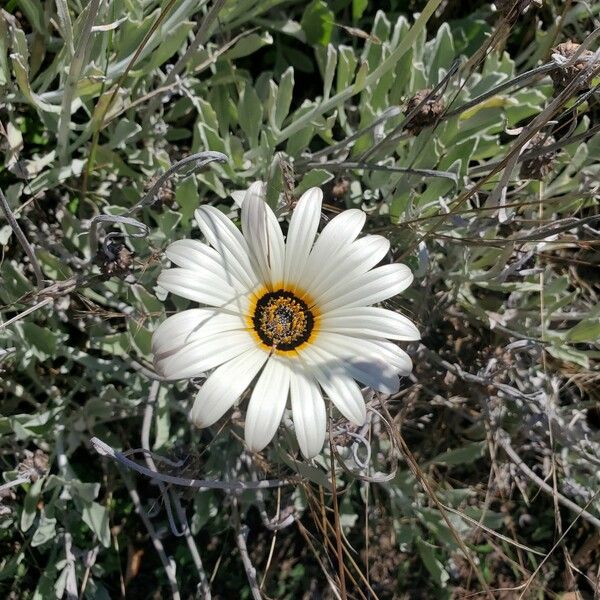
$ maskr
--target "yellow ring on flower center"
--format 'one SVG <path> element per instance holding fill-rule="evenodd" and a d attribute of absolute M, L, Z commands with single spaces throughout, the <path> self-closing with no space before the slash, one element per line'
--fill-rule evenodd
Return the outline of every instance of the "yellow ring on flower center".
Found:
<path fill-rule="evenodd" d="M 276 285 L 273 291 L 263 288 L 253 295 L 247 320 L 250 329 L 260 343 L 272 351 L 285 352 L 295 351 L 315 337 L 318 316 L 307 294 L 299 294 L 297 290 L 290 291 Z"/>

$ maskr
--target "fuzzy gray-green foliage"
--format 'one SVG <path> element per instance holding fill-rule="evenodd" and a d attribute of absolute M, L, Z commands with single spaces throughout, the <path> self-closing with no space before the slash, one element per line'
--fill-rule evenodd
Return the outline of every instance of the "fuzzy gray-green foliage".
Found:
<path fill-rule="evenodd" d="M 500 585 L 491 559 L 499 546 L 515 586 L 524 583 L 555 542 L 552 492 L 536 524 L 521 535 L 496 499 L 509 496 L 516 515 L 524 516 L 538 488 L 507 454 L 513 447 L 557 493 L 587 510 L 581 526 L 590 533 L 598 516 L 599 437 L 584 418 L 597 402 L 600 319 L 596 247 L 600 165 L 597 96 L 577 101 L 591 86 L 574 88 L 555 109 L 552 104 L 560 93 L 543 67 L 512 86 L 515 77 L 552 62 L 552 46 L 570 36 L 583 42 L 594 21 L 585 3 L 573 3 L 556 29 L 559 1 L 502 16 L 485 4 L 470 15 L 446 19 L 440 0 L 413 6 L 401 1 L 386 13 L 360 1 L 345 2 L 96 0 L 9 1 L 0 13 L 0 135 L 4 156 L 0 187 L 34 250 L 46 283 L 38 290 L 32 268 L 4 214 L 0 219 L 0 458 L 4 481 L 30 480 L 2 490 L 0 521 L 0 590 L 24 598 L 121 597 L 128 545 L 154 553 L 129 491 L 137 489 L 167 552 L 176 557 L 176 585 L 186 598 L 203 578 L 186 542 L 169 530 L 169 522 L 158 489 L 95 454 L 88 440 L 95 435 L 117 449 L 137 448 L 151 380 L 150 334 L 168 314 L 191 304 L 178 297 L 163 298 L 155 287 L 165 247 L 175 239 L 199 236 L 192 215 L 200 203 L 211 203 L 238 219 L 230 194 L 259 179 L 268 182 L 268 201 L 286 216 L 294 198 L 315 184 L 326 189 L 325 219 L 350 206 L 368 212 L 367 230 L 390 237 L 393 257 L 408 263 L 416 274 L 414 286 L 390 305 L 411 315 L 423 333 L 423 344 L 411 346 L 416 372 L 389 406 L 422 470 L 437 484 L 438 505 L 404 461 L 393 467 L 399 450 L 382 414 L 373 413 L 368 467 L 354 457 L 342 418 L 333 414 L 332 430 L 335 437 L 341 527 L 363 551 L 365 510 L 373 530 L 393 524 L 392 553 L 417 566 L 431 596 L 449 597 L 452 590 Z M 275 597 L 297 598 L 312 585 L 327 590 L 324 568 L 337 578 L 336 561 L 316 563 L 316 555 L 336 557 L 313 521 L 322 488 L 330 505 L 331 465 L 328 447 L 313 464 L 303 463 L 285 426 L 260 460 L 246 455 L 240 439 L 244 411 L 204 434 L 191 429 L 186 416 L 198 381 L 159 385 L 151 414 L 153 452 L 187 459 L 180 476 L 222 480 L 299 476 L 282 491 L 281 506 L 311 529 L 317 550 L 287 548 L 290 565 L 267 581 L 266 592 Z M 212 589 L 227 597 L 248 584 L 231 553 L 235 543 L 227 532 L 232 514 L 250 519 L 256 507 L 276 514 L 276 492 L 245 492 L 237 500 L 214 489 L 185 496 L 182 501 L 209 575 L 220 554 L 211 544 L 224 544 L 226 568 L 216 573 Z M 136 227 L 123 220 L 160 174 L 186 155 L 207 151 L 222 152 L 229 161 L 180 171 L 150 205 L 135 211 Z M 530 125 L 560 141 L 554 161 L 540 182 L 519 169 L 537 148 L 528 145 Z M 446 105 L 437 122 L 418 128 L 403 108 L 410 97 L 427 88 Z M 167 595 L 176 593 L 156 557 L 140 571 Z M 553 556 L 532 589 L 554 588 L 561 561 Z M 408 566 L 395 565 L 396 589 L 409 592 L 417 579 Z M 470 582 L 458 572 L 465 548 L 466 543 L 480 574 Z M 252 556 L 260 573 L 266 567 L 270 537 Z M 90 223 L 101 214 L 100 244 L 90 240 Z M 563 532 L 579 515 L 563 503 Z M 387 597 L 383 581 L 370 580 L 375 592 Z M 3 328 L 1 324 L 42 303 L 37 309 Z M 284 540 L 300 534 L 291 526 L 278 535 Z M 519 557 L 511 539 L 529 548 Z M 348 562 L 361 590 L 368 589 Z M 586 535 L 571 540 L 573 552 Z"/>

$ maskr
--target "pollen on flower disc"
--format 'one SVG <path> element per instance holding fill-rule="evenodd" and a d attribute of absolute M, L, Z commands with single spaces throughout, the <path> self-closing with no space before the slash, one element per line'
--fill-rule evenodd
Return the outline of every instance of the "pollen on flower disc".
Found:
<path fill-rule="evenodd" d="M 269 347 L 284 351 L 293 350 L 309 340 L 314 327 L 314 316 L 305 301 L 289 291 L 282 289 L 276 291 L 264 293 L 257 301 L 252 320 L 254 330 L 263 343 Z"/>

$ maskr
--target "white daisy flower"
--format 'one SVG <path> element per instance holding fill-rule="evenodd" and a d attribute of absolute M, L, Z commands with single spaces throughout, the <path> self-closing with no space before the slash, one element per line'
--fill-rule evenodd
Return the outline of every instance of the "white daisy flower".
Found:
<path fill-rule="evenodd" d="M 204 305 L 171 316 L 156 329 L 151 343 L 157 372 L 170 379 L 186 379 L 212 370 L 196 397 L 189 417 L 197 427 L 208 427 L 222 417 L 256 379 L 246 411 L 245 438 L 250 449 L 260 451 L 271 441 L 279 425 L 289 398 L 295 431 L 302 454 L 311 458 L 320 452 L 326 435 L 326 395 L 345 418 L 359 426 L 366 421 L 366 406 L 358 383 L 391 395 L 399 390 L 399 375 L 408 375 L 413 367 L 409 356 L 390 340 L 418 340 L 420 335 L 414 324 L 404 316 L 373 305 L 403 292 L 414 279 L 409 267 L 399 263 L 375 267 L 389 251 L 389 241 L 377 234 L 359 237 L 366 215 L 358 209 L 346 210 L 331 220 L 315 240 L 321 215 L 322 191 L 315 187 L 309 190 L 299 199 L 290 222 L 286 241 L 274 214 L 262 199 L 263 187 L 259 181 L 247 190 L 241 209 L 242 232 L 220 211 L 213 206 L 202 206 L 194 214 L 207 243 L 189 239 L 173 242 L 166 251 L 167 258 L 177 266 L 162 271 L 157 282 L 165 290 Z"/>

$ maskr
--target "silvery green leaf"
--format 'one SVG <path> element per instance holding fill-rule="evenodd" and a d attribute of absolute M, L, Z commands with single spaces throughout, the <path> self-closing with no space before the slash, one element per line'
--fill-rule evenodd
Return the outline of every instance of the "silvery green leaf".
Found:
<path fill-rule="evenodd" d="M 252 33 L 243 37 L 237 42 L 218 59 L 221 60 L 225 60 L 232 61 L 252 54 L 261 48 L 265 46 L 273 44 L 273 39 L 269 32 L 265 31 L 260 33 Z"/>
<path fill-rule="evenodd" d="M 301 21 L 301 26 L 308 44 L 320 44 L 325 46 L 330 42 L 335 16 L 324 0 L 312 0 L 305 9 Z"/>
<path fill-rule="evenodd" d="M 420 556 L 423 561 L 423 563 L 438 586 L 442 588 L 446 587 L 448 581 L 450 577 L 444 566 L 438 558 L 436 554 L 435 547 L 421 538 L 416 538 L 416 545 Z"/>
<path fill-rule="evenodd" d="M 20 522 L 21 531 L 26 532 L 30 529 L 34 522 L 37 515 L 37 505 L 45 479 L 41 478 L 36 481 L 37 482 L 32 483 L 25 497 L 22 508 Z"/>
<path fill-rule="evenodd" d="M 278 92 L 275 105 L 274 116 L 274 125 L 280 129 L 285 119 L 288 115 L 291 103 L 294 84 L 294 71 L 292 67 L 288 67 L 281 76 L 278 88 Z"/>
<path fill-rule="evenodd" d="M 31 546 L 36 547 L 46 543 L 55 537 L 56 533 L 56 529 L 57 519 L 47 515 L 45 509 L 42 509 L 40 513 L 40 518 L 38 526 L 31 540 Z"/>
<path fill-rule="evenodd" d="M 98 538 L 100 542 L 104 547 L 109 548 L 111 539 L 109 523 L 109 514 L 106 507 L 96 502 L 91 502 L 84 505 L 82 513 L 82 518 L 84 522 Z"/>
<path fill-rule="evenodd" d="M 262 122 L 263 114 L 261 103 L 253 86 L 247 82 L 241 95 L 238 105 L 238 119 L 240 125 L 247 136 L 251 147 L 256 147 L 258 143 L 258 137 Z"/>

